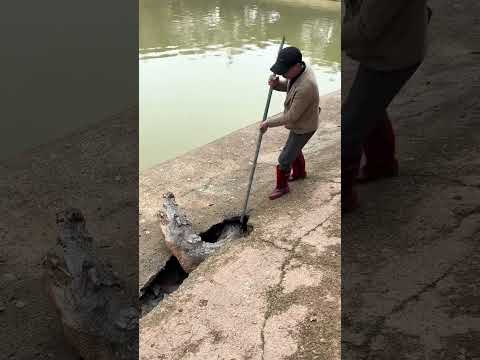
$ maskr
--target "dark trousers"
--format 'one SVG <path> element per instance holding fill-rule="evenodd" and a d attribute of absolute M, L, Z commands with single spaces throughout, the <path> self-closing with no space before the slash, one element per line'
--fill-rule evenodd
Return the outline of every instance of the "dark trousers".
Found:
<path fill-rule="evenodd" d="M 303 148 L 313 135 L 315 131 L 310 133 L 304 134 L 297 134 L 292 131 L 290 131 L 287 141 L 285 145 L 282 150 L 278 159 L 279 165 L 281 170 L 287 173 L 291 172 L 291 166 L 293 162 L 301 153 Z"/>
<path fill-rule="evenodd" d="M 392 126 L 388 117 L 387 108 L 397 94 L 418 68 L 420 64 L 405 69 L 390 71 L 378 71 L 369 69 L 362 65 L 359 66 L 354 82 L 347 98 L 342 106 L 341 123 L 341 153 L 342 168 L 359 166 L 363 149 L 367 150 L 367 163 L 369 152 L 371 158 L 382 159 L 386 161 L 394 155 L 394 140 Z"/>

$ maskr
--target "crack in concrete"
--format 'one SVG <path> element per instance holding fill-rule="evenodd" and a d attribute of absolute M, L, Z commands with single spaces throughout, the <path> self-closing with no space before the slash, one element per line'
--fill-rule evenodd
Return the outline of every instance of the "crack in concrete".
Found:
<path fill-rule="evenodd" d="M 265 243 L 266 243 L 279 250 L 281 250 L 289 252 L 293 252 L 295 249 L 294 245 L 293 247 L 292 245 L 292 249 L 286 248 L 288 247 L 283 247 L 279 246 L 273 242 L 268 240 L 263 239 L 259 241 Z M 298 238 L 294 239 L 294 243 L 300 239 L 306 236 L 307 236 L 314 231 L 318 229 L 318 227 L 322 225 L 323 224 L 318 225 L 312 229 L 311 229 L 306 233 L 302 235 Z M 335 197 L 340 195 L 342 191 L 332 192 L 330 198 L 325 202 L 329 203 L 332 202 Z M 326 219 L 326 220 L 330 219 L 333 215 Z"/>
<path fill-rule="evenodd" d="M 374 325 L 372 327 L 371 331 L 367 332 L 365 341 L 358 346 L 346 341 L 342 341 L 343 344 L 351 344 L 351 347 L 358 349 L 362 352 L 366 352 L 366 359 L 370 358 L 371 350 L 371 344 L 373 341 L 380 333 L 384 327 L 388 318 L 404 310 L 410 303 L 419 301 L 421 296 L 430 291 L 436 288 L 439 282 L 446 278 L 451 272 L 467 258 L 471 255 L 468 255 L 449 266 L 447 270 L 433 281 L 422 288 L 419 291 L 403 300 L 395 306 L 392 309 L 389 313 L 378 318 Z M 451 227 L 448 231 L 452 232 L 460 227 L 464 219 L 465 219 L 472 215 L 480 213 L 480 205 L 458 220 L 458 223 Z M 474 253 L 480 246 L 479 244 L 473 248 L 471 253 Z"/>
<path fill-rule="evenodd" d="M 273 242 L 271 241 L 262 239 L 260 242 L 262 242 L 268 244 L 274 248 L 278 250 L 287 251 L 287 252 L 291 252 L 292 250 L 288 248 L 279 246 Z"/>
<path fill-rule="evenodd" d="M 262 349 L 261 359 L 264 360 L 265 350 L 265 331 L 266 323 L 268 319 L 265 315 L 264 320 L 262 325 L 261 334 L 261 351 Z"/>
<path fill-rule="evenodd" d="M 280 287 L 284 280 L 286 272 L 286 268 L 293 258 L 294 258 L 296 249 L 299 245 L 302 239 L 308 236 L 315 231 L 324 225 L 328 221 L 332 219 L 336 215 L 333 213 L 328 216 L 321 222 L 303 234 L 299 236 L 294 240 L 293 245 L 291 250 L 281 249 L 287 251 L 288 255 L 281 265 L 281 270 L 280 279 L 278 283 L 273 287 Z M 270 309 L 267 309 L 262 326 L 261 333 L 261 343 L 262 355 L 261 359 L 264 360 L 265 348 L 265 329 L 267 320 L 270 318 Z M 327 202 L 332 202 L 336 195 L 334 194 Z"/>
<path fill-rule="evenodd" d="M 433 281 L 425 286 L 416 293 L 410 296 L 403 300 L 398 304 L 387 314 L 382 316 L 376 321 L 371 330 L 367 333 L 365 342 L 357 347 L 361 349 L 366 350 L 366 359 L 369 359 L 371 352 L 371 344 L 373 341 L 383 329 L 388 318 L 404 310 L 410 303 L 419 301 L 421 296 L 426 293 L 434 289 L 440 281 L 446 278 L 453 270 L 457 266 L 463 261 L 463 257 L 462 259 L 458 261 L 453 264 L 442 274 Z"/>

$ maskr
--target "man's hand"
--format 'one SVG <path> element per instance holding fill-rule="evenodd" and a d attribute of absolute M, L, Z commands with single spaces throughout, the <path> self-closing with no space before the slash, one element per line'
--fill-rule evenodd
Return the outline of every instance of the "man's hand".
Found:
<path fill-rule="evenodd" d="M 278 76 L 274 75 L 271 75 L 269 78 L 268 85 L 272 88 L 274 88 L 278 86 L 279 82 L 280 81 Z"/>
<path fill-rule="evenodd" d="M 265 121 L 261 123 L 260 126 L 260 130 L 263 134 L 264 133 L 268 130 L 269 125 L 268 127 L 268 123 L 269 122 Z"/>

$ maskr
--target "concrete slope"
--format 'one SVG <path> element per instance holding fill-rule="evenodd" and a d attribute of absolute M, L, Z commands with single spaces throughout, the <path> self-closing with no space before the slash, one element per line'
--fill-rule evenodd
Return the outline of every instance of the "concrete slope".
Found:
<path fill-rule="evenodd" d="M 250 203 L 252 232 L 248 237 L 228 245 L 202 263 L 184 282 L 178 290 L 169 296 L 141 320 L 141 359 L 340 359 L 340 185 L 339 126 L 340 92 L 322 98 L 323 113 L 320 129 L 305 149 L 308 179 L 291 184 L 291 194 L 275 201 L 268 200 L 268 195 L 274 185 L 274 168 L 280 149 L 289 133 L 283 128 L 270 129 L 264 137 Z M 180 206 L 184 208 L 198 231 L 204 230 L 228 216 L 240 213 L 246 189 L 258 126 L 255 124 L 208 145 L 160 165 L 140 175 L 140 189 L 141 233 L 155 229 L 156 213 L 161 208 L 162 193 L 168 190 L 174 193 Z M 147 262 L 149 257 L 166 255 L 144 253 L 145 259 L 139 262 Z M 140 244 L 146 238 L 140 235 Z"/>

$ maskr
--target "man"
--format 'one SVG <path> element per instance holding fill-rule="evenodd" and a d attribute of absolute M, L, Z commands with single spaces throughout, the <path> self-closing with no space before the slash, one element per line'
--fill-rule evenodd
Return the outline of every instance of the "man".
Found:
<path fill-rule="evenodd" d="M 278 159 L 278 164 L 276 168 L 276 186 L 269 198 L 273 200 L 278 198 L 289 192 L 288 181 L 292 181 L 305 178 L 306 176 L 305 161 L 302 150 L 318 128 L 319 116 L 319 93 L 314 71 L 302 61 L 302 55 L 299 49 L 294 47 L 288 47 L 281 50 L 275 64 L 270 68 L 275 75 L 280 75 L 285 79 L 281 79 L 277 76 L 271 77 L 268 83 L 274 90 L 287 92 L 283 113 L 269 118 L 260 125 L 261 132 L 266 132 L 269 127 L 283 126 L 290 130 L 287 141 Z"/>
<path fill-rule="evenodd" d="M 419 67 L 425 55 L 427 26 L 432 12 L 426 5 L 426 0 L 345 0 L 345 15 L 342 30 L 342 48 L 348 56 L 360 63 L 348 97 L 342 107 L 342 212 L 348 212 L 353 210 L 359 205 L 354 187 L 355 181 L 366 182 L 385 177 L 397 176 L 398 172 L 398 163 L 395 156 L 395 138 L 391 122 L 386 109 L 403 86 Z M 362 150 L 366 158 L 366 165 L 359 170 Z"/>

